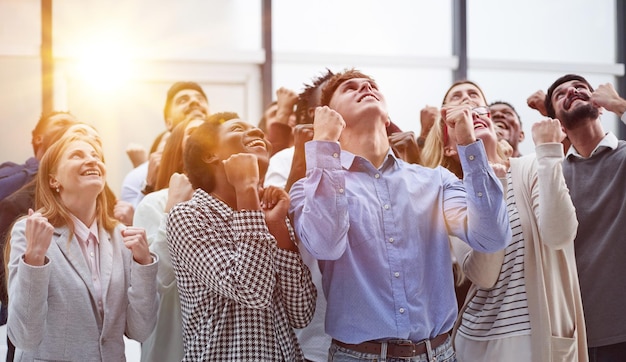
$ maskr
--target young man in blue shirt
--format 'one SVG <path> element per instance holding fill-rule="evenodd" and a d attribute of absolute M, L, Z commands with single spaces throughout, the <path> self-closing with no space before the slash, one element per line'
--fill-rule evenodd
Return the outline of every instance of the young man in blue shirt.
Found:
<path fill-rule="evenodd" d="M 482 142 L 475 139 L 471 114 L 443 111 L 444 118 L 456 131 L 449 136 L 456 138 L 465 176 L 463 182 L 441 167 L 433 169 L 407 163 L 395 157 L 390 147 L 385 128 L 390 123 L 385 98 L 372 78 L 353 69 L 332 76 L 323 90 L 321 107 L 316 108 L 313 140 L 306 144 L 306 177 L 292 185 L 290 211 L 297 234 L 310 253 L 319 260 L 324 292 L 327 299 L 326 332 L 334 339 L 329 352 L 335 362 L 349 357 L 364 360 L 395 358 L 435 358 L 439 361 L 456 361 L 448 334 L 457 316 L 448 234 L 457 236 L 475 249 L 484 252 L 494 252 L 505 247 L 511 236 L 501 185 L 488 164 Z"/>

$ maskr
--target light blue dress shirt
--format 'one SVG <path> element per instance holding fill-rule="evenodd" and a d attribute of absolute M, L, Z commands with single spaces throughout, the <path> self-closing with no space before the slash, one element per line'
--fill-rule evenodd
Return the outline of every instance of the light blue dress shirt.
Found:
<path fill-rule="evenodd" d="M 465 147 L 459 146 L 458 150 L 465 176 L 463 182 L 443 167 L 432 169 L 407 163 L 395 157 L 390 150 L 381 167 L 377 169 L 366 159 L 342 150 L 337 142 L 311 141 L 306 144 L 307 176 L 294 184 L 290 191 L 291 203 L 290 212 L 299 238 L 312 255 L 318 259 L 323 278 L 323 288 L 327 299 L 326 330 L 331 337 L 346 343 L 358 343 L 371 340 L 408 339 L 415 341 L 431 338 L 451 330 L 457 315 L 448 234 L 455 235 L 475 249 L 484 252 L 493 252 L 504 248 L 512 237 L 501 185 L 488 164 L 481 140 Z"/>

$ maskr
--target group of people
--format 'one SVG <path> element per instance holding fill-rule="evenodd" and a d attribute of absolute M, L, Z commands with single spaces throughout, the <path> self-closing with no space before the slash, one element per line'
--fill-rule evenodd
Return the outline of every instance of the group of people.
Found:
<path fill-rule="evenodd" d="M 107 185 L 102 141 L 96 130 L 66 112 L 43 116 L 33 132 L 34 157 L 23 164 L 0 164 L 0 223 L 7 273 L 0 300 L 6 312 L 10 360 L 124 360 L 124 335 L 142 343 L 142 361 L 620 361 L 626 356 L 626 322 L 621 310 L 626 294 L 621 286 L 626 250 L 619 239 L 626 231 L 621 221 L 626 205 L 620 164 L 626 161 L 626 143 L 601 127 L 600 114 L 614 112 L 626 123 L 626 102 L 609 83 L 594 88 L 580 75 L 567 74 L 528 98 L 528 105 L 539 112 L 531 130 L 536 152 L 522 156 L 517 147 L 525 138 L 519 116 L 510 102 L 489 102 L 477 83 L 465 80 L 452 83 L 439 106 L 421 110 L 421 135 L 401 131 L 390 119 L 384 95 L 373 78 L 353 68 L 335 73 L 329 70 L 305 84 L 300 95 L 282 87 L 257 126 L 232 112 L 211 113 L 206 95 L 196 82 L 177 82 L 168 90 L 164 110 L 165 130 L 156 138 L 149 152 L 128 151 L 135 167 L 125 178 L 119 199 Z"/>

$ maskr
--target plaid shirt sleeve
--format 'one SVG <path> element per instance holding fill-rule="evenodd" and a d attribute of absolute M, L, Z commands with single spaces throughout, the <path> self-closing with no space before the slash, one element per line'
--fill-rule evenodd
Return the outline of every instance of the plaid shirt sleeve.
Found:
<path fill-rule="evenodd" d="M 283 249 L 277 249 L 275 264 L 279 287 L 281 290 L 290 324 L 293 328 L 304 328 L 310 321 L 314 313 L 317 294 L 316 288 L 313 283 L 309 269 L 303 262 L 299 253 Z M 287 218 L 288 226 L 292 242 L 296 243 L 294 231 Z"/>

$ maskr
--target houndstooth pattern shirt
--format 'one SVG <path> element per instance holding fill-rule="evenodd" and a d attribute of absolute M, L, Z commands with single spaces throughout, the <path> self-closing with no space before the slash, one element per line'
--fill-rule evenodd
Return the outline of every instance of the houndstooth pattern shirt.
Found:
<path fill-rule="evenodd" d="M 298 253 L 278 248 L 275 238 L 268 231 L 262 211 L 236 211 L 199 188 L 191 200 L 177 205 L 169 212 L 167 228 L 167 239 L 181 299 L 185 353 L 183 361 L 300 361 L 304 358 L 293 329 L 306 327 L 312 317 L 315 307 L 316 291 L 308 269 L 303 263 Z M 293 231 L 288 223 L 292 240 L 296 240 Z"/>

